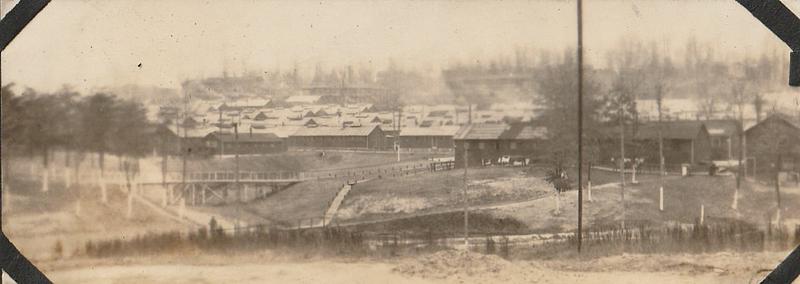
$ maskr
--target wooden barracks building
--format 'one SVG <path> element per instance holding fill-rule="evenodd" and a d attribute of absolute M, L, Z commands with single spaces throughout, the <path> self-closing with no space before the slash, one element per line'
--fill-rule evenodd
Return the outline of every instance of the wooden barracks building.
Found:
<path fill-rule="evenodd" d="M 548 138 L 548 130 L 544 127 L 525 124 L 474 124 L 465 126 L 454 136 L 455 148 L 455 157 L 456 167 L 464 167 L 464 150 L 468 150 L 468 166 L 480 166 L 488 163 L 495 164 L 502 156 L 520 157 L 534 160 L 542 155 L 542 147 Z"/>
<path fill-rule="evenodd" d="M 301 148 L 328 148 L 351 149 L 380 149 L 391 148 L 391 144 L 386 144 L 385 135 L 379 125 L 365 125 L 361 126 L 335 127 L 304 127 L 289 136 L 289 146 Z"/>

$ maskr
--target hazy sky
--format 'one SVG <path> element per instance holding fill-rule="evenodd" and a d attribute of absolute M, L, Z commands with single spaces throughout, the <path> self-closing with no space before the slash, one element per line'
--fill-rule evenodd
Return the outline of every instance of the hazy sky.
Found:
<path fill-rule="evenodd" d="M 192 1 L 54 0 L 2 53 L 2 83 L 14 82 L 47 91 L 68 83 L 83 91 L 98 86 L 134 83 L 175 88 L 186 78 L 220 75 L 224 69 L 233 74 L 243 70 L 290 69 L 296 62 L 302 69 L 311 70 L 318 61 L 329 67 L 348 64 L 383 68 L 391 58 L 401 66 L 434 72 L 449 64 L 491 58 L 498 55 L 513 56 L 514 48 L 559 49 L 575 44 L 575 1 L 413 1 Z M 633 1 L 585 0 L 585 44 L 588 60 L 596 64 L 604 63 L 603 55 L 624 37 L 658 42 L 677 55 L 690 37 L 713 42 L 717 54 L 733 57 L 777 49 L 788 54 L 788 49 L 734 0 L 708 1 L 693 0 Z M 793 9 L 800 12 L 800 0 L 784 0 Z"/>

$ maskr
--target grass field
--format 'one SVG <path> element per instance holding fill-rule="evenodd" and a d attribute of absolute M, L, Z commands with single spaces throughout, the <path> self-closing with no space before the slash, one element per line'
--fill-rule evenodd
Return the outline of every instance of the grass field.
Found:
<path fill-rule="evenodd" d="M 342 205 L 338 215 L 339 220 L 361 220 L 385 217 L 396 217 L 412 214 L 417 214 L 461 206 L 463 198 L 463 171 L 454 170 L 445 172 L 426 173 L 409 176 L 375 179 L 362 183 L 356 184 Z M 541 194 L 541 186 L 533 185 L 541 180 L 534 178 L 527 178 L 521 175 L 519 169 L 507 168 L 470 169 L 469 174 L 470 185 L 468 190 L 470 199 L 476 204 L 507 200 L 523 200 Z"/>
<path fill-rule="evenodd" d="M 626 186 L 626 202 L 625 219 L 629 222 L 643 222 L 655 225 L 679 223 L 693 223 L 699 218 L 702 204 L 704 209 L 706 223 L 724 219 L 740 219 L 764 227 L 768 220 L 775 217 L 776 195 L 772 188 L 747 182 L 743 183 L 739 196 L 738 211 L 731 208 L 736 179 L 730 177 L 708 176 L 670 177 L 665 181 L 664 192 L 664 211 L 659 211 L 659 198 L 658 179 L 651 176 L 642 176 L 639 184 Z M 555 203 L 553 198 L 546 198 L 523 208 L 517 208 L 490 210 L 496 216 L 516 218 L 535 230 L 570 231 L 576 229 L 577 211 L 577 193 L 573 191 L 562 194 L 561 207 L 562 213 L 554 216 Z M 610 186 L 605 188 L 593 190 L 593 202 L 584 202 L 584 223 L 588 227 L 620 224 L 622 219 L 621 193 L 619 186 Z M 783 207 L 782 218 L 788 225 L 797 224 L 800 217 L 800 188 L 785 187 L 781 195 Z"/>
<path fill-rule="evenodd" d="M 343 185 L 343 180 L 327 180 L 311 181 L 298 183 L 262 199 L 251 202 L 243 206 L 239 204 L 230 204 L 218 206 L 198 207 L 194 209 L 212 214 L 219 214 L 233 220 L 239 217 L 248 224 L 264 224 L 293 225 L 300 219 L 319 218 L 323 216 L 328 207 L 330 202 L 336 195 Z"/>

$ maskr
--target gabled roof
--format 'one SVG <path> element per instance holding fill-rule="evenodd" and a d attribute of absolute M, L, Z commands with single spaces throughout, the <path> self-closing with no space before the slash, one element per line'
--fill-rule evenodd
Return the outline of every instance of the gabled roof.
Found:
<path fill-rule="evenodd" d="M 245 143 L 270 142 L 280 142 L 281 140 L 278 136 L 272 133 L 246 133 L 239 133 L 238 138 L 238 142 Z M 225 142 L 236 142 L 236 135 L 229 133 L 222 133 L 212 132 L 205 137 L 208 139 L 219 139 Z"/>
<path fill-rule="evenodd" d="M 781 113 L 774 113 L 767 117 L 767 119 L 778 119 L 782 120 L 795 127 L 796 128 L 800 129 L 800 119 Z"/>
<path fill-rule="evenodd" d="M 268 117 L 264 112 L 263 112 L 259 112 L 253 119 L 254 120 L 259 121 L 263 121 L 269 118 Z"/>
<path fill-rule="evenodd" d="M 661 123 L 660 128 L 658 122 L 653 122 L 643 123 L 638 126 L 636 134 L 634 135 L 634 139 L 658 139 L 659 128 L 661 131 L 663 139 L 673 139 L 690 140 L 695 139 L 700 131 L 707 131 L 703 121 L 666 121 Z"/>
<path fill-rule="evenodd" d="M 457 140 L 525 140 L 548 139 L 548 129 L 542 126 L 537 126 L 526 124 L 516 124 L 510 125 L 502 123 L 498 123 L 496 124 L 474 124 L 463 126 L 453 138 Z"/>
<path fill-rule="evenodd" d="M 291 136 L 303 137 L 306 136 L 367 136 L 377 129 L 380 130 L 380 127 L 377 125 L 366 125 L 358 127 L 323 127 L 305 128 L 301 128 Z"/>

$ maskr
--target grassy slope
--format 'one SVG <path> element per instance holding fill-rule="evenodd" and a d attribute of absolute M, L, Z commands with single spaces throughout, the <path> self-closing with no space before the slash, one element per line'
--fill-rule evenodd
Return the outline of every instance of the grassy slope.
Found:
<path fill-rule="evenodd" d="M 464 181 L 462 169 L 444 172 L 434 173 L 427 173 L 404 177 L 376 179 L 355 185 L 353 189 L 343 203 L 340 215 L 341 219 L 360 220 L 379 219 L 389 217 L 399 217 L 422 213 L 461 208 Z M 521 174 L 519 168 L 481 168 L 479 169 L 469 169 L 468 174 L 470 199 L 473 205 L 487 204 L 506 201 L 525 200 L 539 196 L 548 190 L 542 187 L 541 182 L 533 184 L 540 180 L 525 179 Z M 505 191 L 496 190 L 496 186 L 506 186 Z M 504 184 L 495 184 L 496 180 Z"/>
<path fill-rule="evenodd" d="M 113 237 L 132 236 L 150 231 L 184 230 L 188 226 L 172 219 L 149 210 L 138 203 L 134 203 L 134 212 L 132 218 L 126 219 L 127 205 L 126 194 L 109 186 L 109 204 L 101 204 L 98 188 L 84 188 L 80 216 L 75 214 L 77 194 L 66 190 L 58 183 L 52 183 L 50 192 L 44 193 L 38 190 L 38 183 L 28 182 L 18 182 L 11 180 L 11 202 L 9 207 L 3 207 L 3 230 L 21 251 L 29 257 L 41 259 L 49 257 L 57 240 L 63 242 L 65 254 L 71 254 L 75 248 L 82 247 L 86 240 L 103 239 Z"/>
<path fill-rule="evenodd" d="M 690 177 L 671 177 L 665 183 L 665 210 L 661 213 L 658 208 L 658 180 L 650 176 L 642 176 L 640 185 L 626 185 L 626 221 L 631 222 L 639 221 L 657 224 L 677 222 L 682 223 L 693 223 L 699 217 L 701 204 L 705 206 L 706 222 L 712 222 L 721 218 L 738 218 L 764 226 L 768 215 L 774 217 L 775 207 L 775 192 L 769 187 L 744 183 L 740 192 L 739 208 L 738 212 L 731 209 L 736 179 L 729 177 L 694 176 Z M 576 227 L 577 213 L 576 192 L 570 192 L 562 195 L 562 214 L 553 216 L 554 200 L 550 197 L 531 207 L 509 210 L 493 210 L 494 215 L 514 217 L 524 222 L 533 229 L 550 230 L 572 230 Z M 621 219 L 620 192 L 619 187 L 610 187 L 593 191 L 594 202 L 584 202 L 584 222 L 589 227 L 598 225 L 619 224 Z M 785 188 L 782 195 L 784 209 L 783 216 L 784 220 L 797 220 L 800 216 L 800 190 Z"/>
<path fill-rule="evenodd" d="M 252 202 L 238 209 L 239 204 L 231 204 L 220 206 L 200 207 L 196 209 L 209 213 L 220 214 L 232 219 L 241 216 L 246 223 L 255 224 L 273 223 L 282 224 L 296 224 L 297 219 L 319 218 L 323 216 L 328 207 L 329 203 L 336 195 L 344 183 L 339 180 L 323 180 L 298 183 L 263 199 Z"/>

